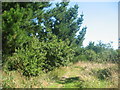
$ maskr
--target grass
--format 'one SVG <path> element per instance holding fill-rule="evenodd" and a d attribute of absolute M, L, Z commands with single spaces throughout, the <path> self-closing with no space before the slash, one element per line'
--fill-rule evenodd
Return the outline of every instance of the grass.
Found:
<path fill-rule="evenodd" d="M 29 78 L 29 79 L 24 76 L 19 73 L 21 72 L 15 71 L 6 71 L 8 72 L 0 71 L 1 72 L 3 76 L 0 81 L 2 81 L 2 86 L 5 88 L 117 88 L 118 82 L 118 68 L 117 64 L 109 63 L 105 64 L 97 63 L 85 62 L 81 61 L 83 62 L 79 62 L 66 67 L 61 67 L 54 70 L 46 74 L 41 74 L 40 76 L 34 77 Z"/>

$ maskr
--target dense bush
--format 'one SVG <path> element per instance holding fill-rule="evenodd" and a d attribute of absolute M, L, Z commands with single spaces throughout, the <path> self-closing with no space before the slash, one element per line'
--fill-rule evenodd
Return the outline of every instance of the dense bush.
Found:
<path fill-rule="evenodd" d="M 26 48 L 21 48 L 17 49 L 13 55 L 13 56 L 7 58 L 7 62 L 6 64 L 8 69 L 11 70 L 16 69 L 14 70 L 19 69 L 21 69 L 23 72 L 23 74 L 28 76 L 33 75 L 39 75 L 39 72 L 40 74 L 43 70 L 45 71 L 49 71 L 54 69 L 54 68 L 66 65 L 72 60 L 74 53 L 74 51 L 68 46 L 63 41 L 57 42 L 57 39 L 51 41 L 46 43 L 44 42 L 39 42 L 38 38 L 32 37 L 33 38 L 29 41 L 27 43 L 25 47 Z"/>
<path fill-rule="evenodd" d="M 13 55 L 14 56 L 9 57 L 7 60 L 8 69 L 20 69 L 22 70 L 24 75 L 29 75 L 27 76 L 32 75 L 37 75 L 42 71 L 43 67 L 42 66 L 46 63 L 44 63 L 46 59 L 45 54 L 46 56 L 46 52 L 43 47 L 44 47 L 44 42 L 39 42 L 39 40 L 35 38 L 31 38 L 33 39 L 27 43 L 25 47 L 17 49 Z"/>
<path fill-rule="evenodd" d="M 69 2 L 65 2 L 57 3 L 55 7 L 50 9 L 51 8 L 47 8 L 52 5 L 48 2 L 41 2 L 21 3 L 17 2 L 13 3 L 12 2 L 8 3 L 4 2 L 2 8 L 2 13 L 3 20 L 2 18 L 3 25 L 2 23 L 3 31 L 2 29 L 3 36 L 2 34 L 3 48 L 3 66 L 7 69 L 11 70 L 15 70 L 20 69 L 24 74 L 28 76 L 33 75 L 37 75 L 43 71 L 49 71 L 54 69 L 54 68 L 67 65 L 69 62 L 73 61 L 74 53 L 74 49 L 70 46 L 77 40 L 78 43 L 82 41 L 80 40 L 85 37 L 84 36 L 86 31 L 85 30 L 87 29 L 82 29 L 81 33 L 82 37 L 80 38 L 81 35 L 79 35 L 79 39 L 78 41 L 75 37 L 77 32 L 78 32 L 83 20 L 83 15 L 79 16 L 81 17 L 77 17 L 78 15 L 78 5 L 74 5 L 74 7 L 67 8 Z M 58 12 L 60 12 L 59 16 Z"/>
<path fill-rule="evenodd" d="M 106 61 L 113 62 L 117 62 L 116 59 L 117 61 L 117 56 L 118 56 L 117 52 L 113 50 L 106 50 L 100 53 L 98 53 L 97 57 L 99 60 L 99 62 L 108 62 Z"/>
<path fill-rule="evenodd" d="M 83 48 L 79 49 L 79 51 L 78 51 L 77 51 L 78 56 L 77 54 L 74 58 L 75 59 L 74 62 L 81 61 L 95 61 L 97 57 L 97 55 L 93 50 L 89 50 L 84 48 Z M 78 53 L 79 52 L 79 54 Z"/>
<path fill-rule="evenodd" d="M 102 62 L 109 62 L 107 61 L 112 62 L 117 62 L 118 54 L 118 52 L 112 48 L 110 43 L 106 44 L 105 44 L 100 41 L 99 42 L 99 43 L 95 45 L 95 43 L 94 42 L 90 42 L 88 46 L 85 47 L 85 50 L 81 56 L 84 56 L 85 55 L 86 58 L 85 57 L 85 61 L 86 59 L 87 58 L 87 60 L 91 61 Z"/>
<path fill-rule="evenodd" d="M 85 54 L 86 49 L 82 47 L 78 47 L 74 46 L 72 48 L 74 49 L 75 53 L 74 57 L 72 61 L 74 63 L 78 62 L 79 61 L 86 61 L 87 59 L 86 55 Z"/>
<path fill-rule="evenodd" d="M 117 49 L 116 51 L 118 55 L 117 58 L 118 63 L 120 60 L 120 49 Z"/>
<path fill-rule="evenodd" d="M 103 80 L 109 77 L 111 77 L 111 72 L 107 69 L 102 69 L 97 71 L 97 75 L 98 79 Z"/>
<path fill-rule="evenodd" d="M 47 47 L 46 48 L 47 52 L 46 57 L 47 58 L 45 64 L 45 66 L 43 66 L 49 70 L 51 70 L 55 68 L 56 67 L 67 65 L 70 61 L 72 61 L 74 54 L 74 50 L 73 50 L 64 42 L 60 40 L 58 43 L 56 40 L 54 40 L 52 41 L 47 43 Z"/>
<path fill-rule="evenodd" d="M 84 27 L 80 30 L 83 20 L 83 14 L 78 17 L 78 5 L 74 5 L 73 7 L 67 8 L 69 4 L 69 2 L 63 2 L 57 3 L 54 8 L 47 8 L 52 5 L 48 2 L 41 2 L 21 3 L 17 2 L 13 3 L 9 3 L 5 2 L 2 7 L 2 19 L 2 29 L 3 27 L 2 33 L 3 51 L 2 49 L 3 59 L 3 64 L 4 68 L 11 70 L 15 70 L 20 69 L 23 73 L 25 75 L 29 76 L 33 75 L 34 76 L 38 75 L 43 71 L 47 72 L 52 70 L 57 67 L 68 65 L 69 62 L 76 62 L 80 60 L 82 60 L 97 61 L 95 60 L 104 61 L 115 60 L 116 54 L 113 49 L 109 49 L 109 45 L 104 44 L 100 42 L 96 45 L 93 44 L 95 43 L 90 43 L 86 48 L 82 48 L 82 44 L 85 36 L 87 27 Z M 77 31 L 78 32 L 80 33 L 76 36 Z"/>
<path fill-rule="evenodd" d="M 54 69 L 56 67 L 64 66 L 68 64 L 70 62 L 71 62 L 74 56 L 74 50 L 69 47 L 67 43 L 67 42 L 60 40 L 62 39 L 57 39 L 59 38 L 55 35 L 49 34 L 48 38 L 47 39 L 49 40 L 45 41 L 44 51 L 45 50 L 46 50 L 46 54 L 45 58 L 46 56 L 45 65 L 43 66 L 45 70 L 45 71 L 49 71 Z"/>
<path fill-rule="evenodd" d="M 92 61 L 96 60 L 96 53 L 92 50 L 86 50 L 85 53 L 87 60 Z"/>

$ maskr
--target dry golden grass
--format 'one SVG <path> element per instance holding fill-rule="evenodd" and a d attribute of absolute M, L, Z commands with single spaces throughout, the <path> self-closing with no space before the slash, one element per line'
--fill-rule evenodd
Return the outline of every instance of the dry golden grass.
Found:
<path fill-rule="evenodd" d="M 0 81 L 3 81 L 3 83 L 4 87 L 21 88 L 55 88 L 72 87 L 76 87 L 74 86 L 81 83 L 83 89 L 84 88 L 117 88 L 118 86 L 118 65 L 116 64 L 110 63 L 104 64 L 92 62 L 78 62 L 78 63 L 65 67 L 61 67 L 50 72 L 46 74 L 41 74 L 41 75 L 36 77 L 32 77 L 29 79 L 22 75 L 17 71 L 10 71 L 7 73 L 3 72 L 2 75 L 3 76 L 2 80 L 0 78 Z M 103 69 L 108 69 L 111 73 L 111 75 L 108 80 L 99 80 L 95 75 L 93 72 L 94 71 L 101 70 Z M 67 82 L 63 84 L 59 83 L 60 80 L 64 80 L 63 81 L 67 80 L 68 82 L 67 84 Z M 74 82 L 75 77 L 80 79 Z M 69 81 L 70 78 L 73 78 L 70 82 Z M 0 73 L 2 72 L 1 70 Z"/>

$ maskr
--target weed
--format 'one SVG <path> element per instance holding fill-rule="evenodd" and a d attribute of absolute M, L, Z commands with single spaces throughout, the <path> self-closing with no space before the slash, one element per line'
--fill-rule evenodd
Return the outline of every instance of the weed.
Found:
<path fill-rule="evenodd" d="M 50 72 L 49 73 L 49 77 L 50 79 L 55 80 L 60 79 L 58 78 L 62 77 L 62 75 L 64 75 L 66 73 L 64 68 L 56 68 L 56 69 Z"/>
<path fill-rule="evenodd" d="M 98 73 L 97 76 L 100 80 L 103 80 L 111 76 L 111 72 L 107 69 L 102 69 L 96 72 Z"/>

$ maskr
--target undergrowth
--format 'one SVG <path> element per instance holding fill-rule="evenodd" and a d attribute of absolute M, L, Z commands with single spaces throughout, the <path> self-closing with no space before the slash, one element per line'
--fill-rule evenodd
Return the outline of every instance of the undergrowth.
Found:
<path fill-rule="evenodd" d="M 85 62 L 81 62 L 65 67 L 56 68 L 56 69 L 47 73 L 44 73 L 38 76 L 30 77 L 29 78 L 19 73 L 21 72 L 15 71 L 3 71 L 2 74 L 3 78 L 2 79 L 2 87 L 5 88 L 117 88 L 118 80 L 117 68 L 117 64 L 109 64 L 106 68 L 105 64 L 101 64 L 92 63 L 92 64 Z M 90 69 L 90 65 L 92 66 Z M 95 66 L 97 65 L 98 67 Z M 87 65 L 88 63 L 88 67 Z"/>

